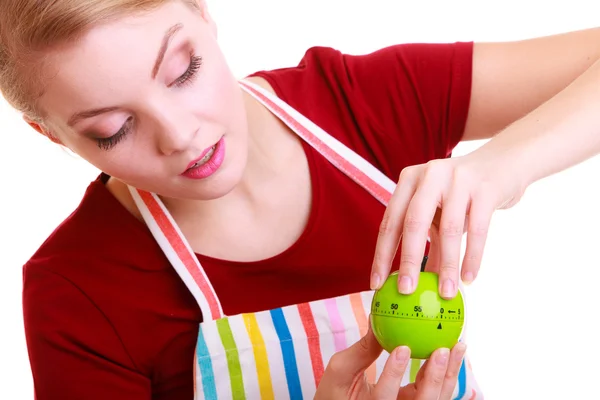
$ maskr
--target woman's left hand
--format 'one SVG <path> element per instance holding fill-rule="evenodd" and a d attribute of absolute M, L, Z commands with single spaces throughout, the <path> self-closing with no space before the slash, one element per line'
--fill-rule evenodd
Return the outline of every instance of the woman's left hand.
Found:
<path fill-rule="evenodd" d="M 378 289 L 389 274 L 392 263 L 402 238 L 398 283 L 399 291 L 404 294 L 411 294 L 416 288 L 428 234 L 431 238 L 431 245 L 427 269 L 439 273 L 439 292 L 443 298 L 452 298 L 457 294 L 459 274 L 462 270 L 462 281 L 469 283 L 477 276 L 493 212 L 497 209 L 510 207 L 519 201 L 526 187 L 525 173 L 517 174 L 504 152 L 493 149 L 489 150 L 485 146 L 469 154 L 461 157 L 432 161 L 424 164 L 407 167 L 402 172 L 397 186 L 386 210 L 381 225 L 372 269 L 371 288 Z M 461 269 L 460 254 L 462 236 L 467 231 L 467 245 Z"/>

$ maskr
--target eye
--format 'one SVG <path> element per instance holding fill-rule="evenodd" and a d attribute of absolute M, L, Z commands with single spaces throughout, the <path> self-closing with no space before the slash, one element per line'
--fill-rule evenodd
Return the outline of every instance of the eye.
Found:
<path fill-rule="evenodd" d="M 194 55 L 194 52 L 190 52 L 190 62 L 188 67 L 186 71 L 172 83 L 168 86 L 170 87 L 175 86 L 179 87 L 191 82 L 196 75 L 202 64 L 202 57 Z"/>
<path fill-rule="evenodd" d="M 131 130 L 133 122 L 133 117 L 129 117 L 125 122 L 118 132 L 111 136 L 107 138 L 97 138 L 96 140 L 99 148 L 105 150 L 109 150 L 113 148 L 120 142 L 124 139 Z"/>

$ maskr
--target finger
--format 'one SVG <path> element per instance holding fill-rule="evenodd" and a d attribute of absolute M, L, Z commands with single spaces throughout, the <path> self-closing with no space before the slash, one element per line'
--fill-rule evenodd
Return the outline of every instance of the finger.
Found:
<path fill-rule="evenodd" d="M 458 184 L 454 184 L 449 192 L 448 197 L 443 200 L 439 232 L 440 246 L 439 291 L 442 297 L 448 299 L 452 298 L 456 295 L 459 276 L 460 255 L 461 243 L 465 227 L 465 218 L 467 211 L 469 199 L 469 194 Z"/>
<path fill-rule="evenodd" d="M 414 193 L 417 179 L 412 172 L 404 172 L 410 170 L 404 169 L 396 189 L 386 209 L 380 226 L 379 231 L 372 268 L 370 285 L 372 290 L 379 289 L 389 274 L 393 260 L 397 251 L 402 232 L 402 224 L 407 206 Z"/>
<path fill-rule="evenodd" d="M 425 271 L 430 272 L 434 272 L 439 274 L 440 256 L 440 241 L 438 232 L 438 228 L 434 225 L 432 225 L 429 232 L 430 242 L 429 250 L 427 258 L 427 262 L 425 265 Z"/>
<path fill-rule="evenodd" d="M 404 345 L 395 349 L 389 356 L 381 373 L 379 380 L 374 389 L 374 398 L 380 400 L 393 400 L 397 399 L 401 386 L 403 377 L 405 373 L 410 357 L 410 349 Z"/>
<path fill-rule="evenodd" d="M 448 364 L 450 352 L 447 348 L 442 348 L 437 350 L 431 355 L 431 360 L 424 365 L 422 377 L 418 384 L 417 397 L 416 395 L 415 400 L 425 400 L 438 399 L 441 391 Z"/>
<path fill-rule="evenodd" d="M 423 256 L 426 244 L 429 229 L 441 196 L 432 196 L 431 194 L 439 191 L 434 182 L 429 184 L 424 183 L 415 193 L 409 205 L 404 219 L 400 262 L 398 278 L 398 284 L 399 292 L 405 294 L 411 294 L 415 289 L 420 271 L 420 266 Z"/>
<path fill-rule="evenodd" d="M 398 396 L 396 400 L 413 400 L 416 398 L 418 391 L 415 384 L 413 383 L 408 384 L 408 385 L 401 387 Z"/>
<path fill-rule="evenodd" d="M 450 354 L 448 365 L 440 393 L 439 400 L 451 400 L 457 383 L 459 373 L 466 350 L 466 345 L 462 343 L 458 343 L 453 348 Z"/>
<path fill-rule="evenodd" d="M 377 341 L 369 324 L 368 332 L 357 342 L 346 349 L 334 354 L 327 366 L 328 373 L 332 376 L 336 376 L 336 385 L 343 387 L 349 387 L 355 379 L 357 375 L 361 374 L 372 364 L 377 360 L 383 349 Z"/>
<path fill-rule="evenodd" d="M 487 238 L 489 227 L 494 209 L 491 201 L 486 196 L 473 199 L 470 206 L 467 227 L 467 243 L 462 268 L 462 281 L 468 284 L 472 282 L 476 277 L 480 267 L 483 256 L 484 249 Z"/>

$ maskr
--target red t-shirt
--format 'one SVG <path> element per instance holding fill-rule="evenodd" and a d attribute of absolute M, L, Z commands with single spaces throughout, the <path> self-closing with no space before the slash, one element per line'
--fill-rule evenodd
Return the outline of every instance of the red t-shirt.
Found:
<path fill-rule="evenodd" d="M 76 211 L 59 226 L 24 267 L 24 314 L 26 337 L 38 400 L 93 400 L 192 399 L 193 387 L 193 359 L 201 313 L 197 304 L 142 222 L 133 217 L 105 188 L 107 176 L 102 175 L 90 185 Z M 269 81 L 279 97 L 376 166 L 395 182 L 404 167 L 448 156 L 463 134 L 469 104 L 472 72 L 472 43 L 397 45 L 367 55 L 349 56 L 328 48 L 311 48 L 296 67 L 256 73 Z M 197 255 L 221 300 L 226 314 L 256 311 L 350 293 L 368 289 L 371 264 L 384 206 L 305 144 L 313 188 L 313 206 L 306 229 L 297 242 L 281 254 L 259 262 L 231 262 Z"/>

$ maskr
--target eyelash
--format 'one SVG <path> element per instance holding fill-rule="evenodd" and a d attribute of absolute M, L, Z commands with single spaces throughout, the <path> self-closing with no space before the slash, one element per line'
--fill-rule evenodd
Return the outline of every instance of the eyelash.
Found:
<path fill-rule="evenodd" d="M 117 133 L 110 137 L 106 138 L 100 138 L 96 139 L 98 144 L 98 147 L 103 150 L 110 150 L 115 146 L 123 139 L 124 139 L 127 134 L 131 129 L 132 124 L 133 120 L 133 117 L 129 117 Z"/>
<path fill-rule="evenodd" d="M 196 75 L 202 64 L 202 57 L 195 55 L 193 51 L 190 54 L 190 63 L 187 70 L 178 78 L 171 84 L 170 83 L 169 87 L 174 86 L 180 87 L 188 83 L 191 83 L 193 79 Z"/>
<path fill-rule="evenodd" d="M 192 82 L 196 75 L 202 64 L 202 57 L 197 56 L 192 52 L 190 54 L 190 63 L 186 71 L 170 85 L 168 87 L 174 86 L 179 87 L 183 86 Z M 109 150 L 116 146 L 120 141 L 124 139 L 131 130 L 133 118 L 129 117 L 118 132 L 112 136 L 107 138 L 97 138 L 98 147 L 103 150 Z"/>

